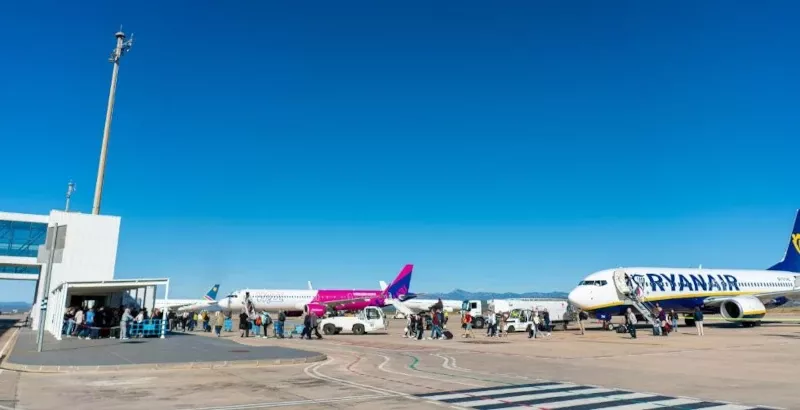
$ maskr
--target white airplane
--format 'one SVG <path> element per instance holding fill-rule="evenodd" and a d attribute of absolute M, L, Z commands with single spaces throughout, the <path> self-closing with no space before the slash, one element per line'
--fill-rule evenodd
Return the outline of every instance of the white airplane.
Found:
<path fill-rule="evenodd" d="M 400 304 L 408 309 L 408 312 L 404 309 L 396 307 L 397 310 L 407 315 L 411 313 L 416 313 L 429 311 L 431 306 L 437 303 L 439 300 L 431 299 L 418 299 L 414 298 L 400 302 Z M 442 300 L 443 310 L 448 313 L 460 312 L 463 302 L 456 300 Z"/>
<path fill-rule="evenodd" d="M 795 298 L 800 298 L 800 215 L 798 210 L 787 250 L 782 260 L 766 270 L 699 269 L 644 267 L 635 267 L 601 270 L 588 276 L 567 296 L 571 304 L 595 315 L 599 320 L 608 321 L 614 316 L 622 316 L 629 306 L 635 311 L 653 308 L 656 303 L 666 311 L 674 309 L 676 313 L 688 314 L 698 308 L 707 313 L 719 313 L 726 321 L 741 322 L 743 326 L 759 325 L 768 308 L 780 306 Z M 626 291 L 633 292 L 643 303 L 636 303 L 636 296 L 626 296 Z M 694 326 L 694 320 L 689 317 L 685 319 L 687 326 Z"/>
<path fill-rule="evenodd" d="M 226 311 L 241 311 L 246 300 L 250 300 L 253 309 L 260 311 L 264 310 L 271 312 L 284 311 L 287 316 L 298 316 L 308 312 L 313 312 L 321 317 L 331 310 L 360 310 L 370 306 L 381 307 L 398 304 L 403 300 L 415 297 L 409 290 L 413 268 L 413 264 L 406 264 L 390 286 L 383 286 L 381 290 L 358 290 L 346 289 L 334 290 L 320 289 L 314 290 L 310 281 L 307 290 L 300 290 L 244 289 L 235 291 L 220 300 L 217 306 Z"/>
<path fill-rule="evenodd" d="M 216 307 L 217 302 L 216 299 L 219 287 L 219 284 L 214 284 L 203 299 L 160 299 L 156 300 L 155 307 L 160 310 L 167 309 L 174 309 L 180 311 L 195 311 L 207 308 Z"/>

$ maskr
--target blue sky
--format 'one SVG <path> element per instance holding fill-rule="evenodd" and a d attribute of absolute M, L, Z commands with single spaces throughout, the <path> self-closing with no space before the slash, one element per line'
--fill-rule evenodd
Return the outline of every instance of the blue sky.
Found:
<path fill-rule="evenodd" d="M 799 199 L 794 176 L 800 121 L 797 112 L 800 30 L 794 18 L 800 6 L 785 0 L 753 5 L 739 2 L 555 2 L 511 1 L 498 5 L 478 1 L 440 2 L 209 2 L 5 2 L 0 8 L 0 135 L 7 169 L 0 191 L 0 210 L 41 213 L 61 206 L 68 179 L 78 182 L 72 208 L 90 213 L 111 70 L 108 58 L 119 24 L 135 35 L 135 46 L 122 62 L 110 147 L 102 212 L 123 216 L 117 277 L 172 277 L 174 296 L 200 297 L 212 283 L 221 282 L 223 293 L 239 287 L 303 287 L 308 279 L 320 287 L 377 287 L 377 280 L 391 280 L 405 262 L 417 264 L 411 290 L 568 290 L 590 271 L 621 265 L 767 267 L 782 256 Z M 0 288 L 0 299 L 17 299 L 32 286 L 9 283 Z"/>

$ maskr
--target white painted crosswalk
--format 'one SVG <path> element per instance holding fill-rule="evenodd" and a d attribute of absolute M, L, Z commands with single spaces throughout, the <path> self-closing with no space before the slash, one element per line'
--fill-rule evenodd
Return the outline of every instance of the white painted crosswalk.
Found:
<path fill-rule="evenodd" d="M 539 382 L 520 385 L 512 385 L 424 394 L 416 396 L 427 400 L 446 403 L 454 407 L 483 410 L 504 409 L 529 409 L 590 410 L 597 409 L 620 410 L 646 410 L 650 409 L 673 410 L 705 409 L 712 410 L 750 410 L 775 409 L 770 407 L 741 405 L 696 399 L 655 394 L 557 382 Z"/>

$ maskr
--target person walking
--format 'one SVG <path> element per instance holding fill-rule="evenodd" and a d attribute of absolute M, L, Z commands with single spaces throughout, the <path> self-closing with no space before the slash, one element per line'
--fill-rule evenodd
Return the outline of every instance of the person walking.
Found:
<path fill-rule="evenodd" d="M 671 331 L 677 332 L 678 330 L 678 314 L 673 310 L 675 309 L 670 309 L 670 311 L 668 315 L 668 320 L 669 318 L 672 327 Z"/>
<path fill-rule="evenodd" d="M 703 320 L 704 316 L 702 311 L 701 311 L 700 307 L 696 307 L 695 309 L 694 316 L 695 325 L 696 327 L 698 336 L 704 336 L 703 324 Z"/>
<path fill-rule="evenodd" d="M 268 312 L 265 309 L 261 314 L 261 320 L 263 328 L 263 337 L 266 338 L 268 337 L 268 330 L 269 328 L 272 324 L 272 319 Z"/>
<path fill-rule="evenodd" d="M 629 306 L 626 313 L 625 320 L 627 329 L 632 339 L 637 339 L 636 330 L 636 325 L 638 321 L 635 314 Z"/>
<path fill-rule="evenodd" d="M 251 325 L 247 313 L 243 312 L 239 314 L 239 321 L 240 337 L 249 337 L 249 332 Z"/>
<path fill-rule="evenodd" d="M 217 337 L 221 337 L 221 332 L 223 327 L 225 323 L 225 319 L 223 315 L 218 311 L 216 313 L 215 311 L 214 325 L 214 329 L 217 336 Z"/>
<path fill-rule="evenodd" d="M 588 318 L 588 314 L 584 311 L 581 309 L 579 309 L 578 314 L 578 322 L 581 336 L 585 334 L 585 329 L 584 322 L 589 319 Z"/>
<path fill-rule="evenodd" d="M 128 329 L 131 322 L 134 318 L 131 314 L 130 308 L 125 308 L 124 312 L 121 318 L 120 325 L 120 340 L 125 340 L 129 339 L 128 333 Z"/>

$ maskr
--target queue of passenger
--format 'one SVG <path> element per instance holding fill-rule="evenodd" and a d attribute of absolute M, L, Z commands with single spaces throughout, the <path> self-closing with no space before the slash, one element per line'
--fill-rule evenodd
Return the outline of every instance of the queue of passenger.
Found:
<path fill-rule="evenodd" d="M 123 306 L 116 309 L 102 306 L 96 308 L 92 307 L 71 307 L 66 310 L 63 318 L 62 335 L 68 338 L 75 337 L 82 339 L 117 338 L 116 333 L 119 332 L 119 339 L 127 339 L 131 336 L 140 337 L 161 334 L 161 313 L 157 308 L 149 315 L 146 308 L 132 310 Z"/>
<path fill-rule="evenodd" d="M 513 312 L 526 326 L 529 338 L 535 339 L 540 333 L 545 337 L 551 336 L 552 326 L 549 312 L 546 308 L 542 312 L 535 310 L 532 311 L 526 310 Z M 513 314 L 509 312 L 490 312 L 487 316 L 487 328 L 486 337 L 503 337 L 504 333 L 507 337 L 508 320 Z M 466 316 L 470 316 L 468 312 Z"/>

